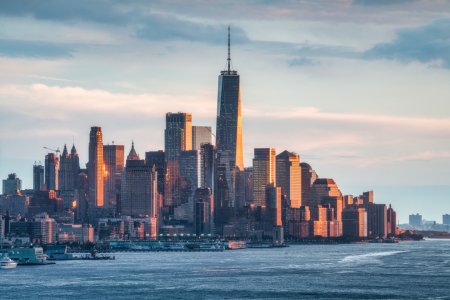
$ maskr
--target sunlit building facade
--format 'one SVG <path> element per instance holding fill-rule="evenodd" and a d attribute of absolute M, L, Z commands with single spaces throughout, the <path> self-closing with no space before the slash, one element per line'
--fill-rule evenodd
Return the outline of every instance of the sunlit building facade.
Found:
<path fill-rule="evenodd" d="M 104 203 L 104 190 L 103 186 L 104 182 L 105 166 L 104 168 L 103 145 L 102 134 L 101 127 L 94 126 L 96 127 L 91 127 L 90 135 L 89 148 L 88 177 L 89 183 L 89 204 L 96 207 L 103 207 Z"/>
<path fill-rule="evenodd" d="M 253 203 L 257 206 L 269 206 L 266 195 L 266 188 L 272 183 L 276 185 L 276 150 L 273 148 L 254 148 L 253 171 Z"/>
<path fill-rule="evenodd" d="M 59 188 L 58 179 L 59 181 L 59 159 L 54 153 L 50 153 L 45 156 L 45 182 L 47 190 L 58 190 Z"/>
<path fill-rule="evenodd" d="M 347 208 L 342 211 L 342 231 L 344 236 L 363 237 L 367 237 L 368 232 L 367 231 L 367 213 L 365 208 L 357 208 L 355 209 L 351 208 Z"/>
<path fill-rule="evenodd" d="M 298 154 L 292 152 L 284 151 L 276 156 L 276 185 L 281 188 L 281 192 L 285 197 L 290 206 L 298 208 L 302 206 L 301 199 L 301 186 L 302 188 L 301 179 L 301 167 L 299 162 L 300 158 Z"/>
<path fill-rule="evenodd" d="M 124 145 L 103 145 L 104 156 L 104 160 L 106 175 L 105 186 L 104 190 L 105 196 L 106 201 L 104 202 L 110 207 L 116 207 L 118 199 L 121 189 L 121 174 L 124 170 Z"/>
<path fill-rule="evenodd" d="M 166 174 L 164 198 L 164 205 L 167 206 L 175 207 L 181 204 L 179 162 L 181 151 L 187 151 L 192 149 L 192 115 L 188 113 L 183 113 L 167 113 L 166 116 L 165 143 L 165 154 Z"/>
<path fill-rule="evenodd" d="M 311 188 L 309 201 L 308 206 L 313 207 L 322 204 L 322 198 L 326 196 L 331 197 L 338 197 L 342 200 L 342 194 L 333 179 L 316 179 Z"/>
<path fill-rule="evenodd" d="M 301 198 L 302 206 L 307 206 L 309 203 L 310 194 L 311 188 L 315 180 L 318 179 L 318 175 L 316 173 L 309 164 L 305 163 L 300 163 L 301 171 Z"/>
<path fill-rule="evenodd" d="M 201 150 L 201 146 L 204 144 L 211 144 L 211 127 L 207 126 L 192 126 L 192 150 Z"/>
<path fill-rule="evenodd" d="M 22 180 L 21 180 L 17 177 L 16 173 L 11 173 L 13 174 L 9 174 L 7 179 L 3 180 L 3 194 L 6 195 L 12 195 L 18 190 L 20 191 L 22 188 Z"/>

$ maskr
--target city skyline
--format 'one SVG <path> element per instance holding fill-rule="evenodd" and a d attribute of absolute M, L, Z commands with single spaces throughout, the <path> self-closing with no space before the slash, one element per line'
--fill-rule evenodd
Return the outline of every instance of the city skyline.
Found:
<path fill-rule="evenodd" d="M 236 31 L 233 62 L 243 76 L 241 85 L 243 110 L 244 166 L 250 167 L 254 148 L 273 147 L 280 153 L 285 150 L 299 153 L 301 162 L 307 162 L 324 178 L 333 178 L 344 194 L 358 194 L 373 188 L 377 201 L 394 204 L 401 222 L 406 222 L 409 214 L 419 212 L 426 218 L 439 220 L 439 210 L 429 211 L 421 197 L 428 194 L 436 199 L 436 205 L 450 210 L 445 192 L 449 190 L 448 145 L 449 122 L 444 101 L 447 88 L 432 89 L 448 76 L 445 57 L 437 55 L 434 60 L 444 60 L 440 66 L 434 66 L 432 60 L 411 57 L 409 63 L 386 60 L 360 60 L 350 57 L 339 58 L 307 52 L 308 44 L 301 46 L 299 57 L 285 54 L 277 59 L 274 48 L 266 47 L 267 55 L 256 47 L 256 41 L 270 41 L 272 47 L 280 47 L 275 41 L 277 33 L 281 35 L 279 43 L 295 38 L 283 23 L 265 34 L 253 28 L 257 21 L 252 19 L 253 25 L 232 21 L 232 38 Z M 145 152 L 163 149 L 164 113 L 182 111 L 193 114 L 193 125 L 215 127 L 217 81 L 213 79 L 226 57 L 226 38 L 215 38 L 200 31 L 202 40 L 191 42 L 181 54 L 177 49 L 189 41 L 132 40 L 143 49 L 151 43 L 156 43 L 165 63 L 168 58 L 186 59 L 199 67 L 195 72 L 199 83 L 187 77 L 184 70 L 178 75 L 172 65 L 158 78 L 142 69 L 132 70 L 136 62 L 124 68 L 120 76 L 106 78 L 102 81 L 93 80 L 87 72 L 75 69 L 72 63 L 91 61 L 100 54 L 91 48 L 68 52 L 70 56 L 50 56 L 42 52 L 39 57 L 23 54 L 15 58 L 2 47 L 2 60 L 15 76 L 1 75 L 5 83 L 1 86 L 2 126 L 9 129 L 1 135 L 0 170 L 4 178 L 10 173 L 17 173 L 25 188 L 32 188 L 32 163 L 43 160 L 47 152 L 41 147 L 59 147 L 62 151 L 64 143 L 70 146 L 74 135 L 82 169 L 88 160 L 87 133 L 91 126 L 102 126 L 104 144 L 124 145 L 127 154 L 131 140 L 135 140 L 137 153 L 143 158 Z M 445 28 L 446 23 L 430 13 L 426 17 L 404 24 L 389 23 L 390 30 L 373 29 L 380 34 L 357 45 L 350 40 L 351 47 L 374 53 L 376 45 L 401 43 L 406 37 L 402 33 L 408 28 L 413 33 L 432 28 Z M 58 23 L 35 15 L 26 20 L 22 34 L 25 41 L 33 31 L 29 25 L 48 26 L 45 22 Z M 323 53 L 326 43 L 341 45 L 348 41 L 349 35 L 339 41 L 331 41 L 329 36 L 313 39 L 310 48 Z M 117 37 L 105 34 L 123 47 L 123 54 L 106 51 L 108 59 L 130 54 Z M 418 2 L 410 7 L 437 9 L 438 4 Z M 410 192 L 414 186 L 426 186 L 420 197 Z M 225 32 L 228 21 L 220 20 L 213 27 Z M 179 18 L 184 14 L 172 7 L 161 7 Z M 144 66 L 154 60 L 156 52 L 142 58 Z M 359 90 L 365 88 L 382 91 L 364 96 Z M 375 8 L 396 14 L 395 5 Z M 364 11 L 368 7 L 361 4 L 351 6 L 350 10 Z M 327 49 L 345 57 L 344 48 Z M 268 79 L 258 63 L 275 75 Z M 395 189 L 391 200 L 382 189 Z M 78 30 L 89 32 L 76 17 Z M 396 87 L 387 82 L 400 74 Z M 117 84 L 117 78 L 128 80 L 128 86 Z M 353 74 L 341 68 L 343 63 L 348 63 Z M 312 34 L 313 24 L 300 39 Z M 97 27 L 92 32 L 98 34 L 108 32 Z M 16 20 L 10 16 L 5 21 L 11 26 Z M 3 33 L 1 43 L 12 43 Z M 176 88 L 171 93 L 167 85 L 171 82 Z M 386 80 L 376 76 L 388 72 Z M 433 99 L 429 99 L 428 90 L 433 90 Z M 204 56 L 200 58 L 195 52 L 199 49 Z M 157 62 L 155 67 L 158 71 L 163 66 Z M 349 85 L 350 79 L 355 79 L 355 86 Z M 382 99 L 398 100 L 394 104 Z M 196 12 L 191 10 L 185 13 L 191 16 Z M 66 47 L 70 38 L 68 34 L 65 41 Z M 374 74 L 365 73 L 369 67 Z M 48 34 L 43 40 L 53 39 Z M 255 57 L 248 56 L 249 49 Z M 349 26 L 337 20 L 344 27 Z"/>

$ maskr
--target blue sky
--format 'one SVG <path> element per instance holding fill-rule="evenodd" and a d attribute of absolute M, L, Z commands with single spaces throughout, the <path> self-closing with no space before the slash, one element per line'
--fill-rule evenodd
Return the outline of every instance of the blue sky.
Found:
<path fill-rule="evenodd" d="M 62 148 L 74 140 L 82 163 L 87 162 L 89 127 L 101 125 L 105 143 L 124 144 L 129 151 L 133 138 L 138 152 L 143 158 L 145 151 L 163 149 L 164 113 L 180 111 L 193 113 L 193 125 L 215 126 L 217 79 L 226 62 L 227 26 L 232 25 L 232 63 L 241 75 L 245 166 L 250 166 L 254 147 L 275 147 L 279 153 L 285 150 L 295 151 L 323 177 L 335 179 L 344 194 L 358 194 L 373 187 L 376 202 L 392 204 L 398 212 L 400 222 L 406 222 L 409 214 L 423 211 L 425 219 L 441 221 L 441 214 L 450 212 L 450 149 L 449 83 L 450 71 L 450 3 L 444 0 L 388 1 L 381 0 L 258 1 L 0 1 L 0 162 L 0 178 L 14 171 L 23 181 L 25 189 L 32 186 L 32 163 L 45 160 L 45 146 Z"/>

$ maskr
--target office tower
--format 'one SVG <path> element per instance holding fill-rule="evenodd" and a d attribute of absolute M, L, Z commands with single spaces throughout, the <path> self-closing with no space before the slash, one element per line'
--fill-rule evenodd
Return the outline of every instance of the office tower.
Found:
<path fill-rule="evenodd" d="M 211 136 L 212 130 L 211 132 L 211 127 L 205 126 L 192 126 L 192 150 L 201 150 L 201 146 L 204 144 L 211 144 Z"/>
<path fill-rule="evenodd" d="M 144 216 L 155 217 L 159 214 L 158 210 L 157 175 L 156 168 L 145 164 L 145 160 L 127 160 L 126 171 L 126 196 L 121 202 L 122 215 L 130 215 L 136 217 L 140 215 Z"/>
<path fill-rule="evenodd" d="M 353 195 L 344 195 L 343 198 L 343 208 L 344 208 L 353 204 L 354 204 L 353 201 Z"/>
<path fill-rule="evenodd" d="M 200 150 L 190 150 L 188 151 L 181 151 L 179 159 L 180 186 L 180 203 L 183 204 L 188 203 L 190 197 L 194 196 L 196 190 L 201 187 L 201 165 Z"/>
<path fill-rule="evenodd" d="M 77 177 L 80 172 L 80 168 L 79 157 L 78 155 L 75 147 L 74 144 L 73 144 L 70 155 L 72 160 L 73 181 L 73 187 L 76 188 L 78 183 L 78 179 Z"/>
<path fill-rule="evenodd" d="M 245 193 L 245 201 L 246 205 L 253 204 L 253 167 L 248 167 L 244 169 L 244 175 Z"/>
<path fill-rule="evenodd" d="M 2 239 L 5 235 L 5 220 L 3 216 L 4 215 L 0 215 L 0 239 Z"/>
<path fill-rule="evenodd" d="M 230 161 L 230 168 L 233 169 L 237 166 L 241 172 L 244 169 L 243 164 L 243 152 L 242 131 L 241 108 L 240 83 L 240 77 L 236 71 L 230 69 L 231 58 L 230 57 L 230 28 L 228 28 L 228 70 L 222 71 L 219 77 L 219 84 L 217 111 L 216 134 L 216 146 L 219 151 L 226 151 L 229 153 Z"/>
<path fill-rule="evenodd" d="M 195 191 L 194 202 L 194 232 L 197 236 L 204 235 L 213 234 L 214 226 L 214 204 L 213 197 L 209 188 L 200 188 Z"/>
<path fill-rule="evenodd" d="M 369 192 L 364 192 L 362 196 L 359 196 L 362 198 L 363 202 L 363 204 L 373 203 L 373 191 L 367 191 Z"/>
<path fill-rule="evenodd" d="M 287 203 L 292 207 L 298 208 L 302 206 L 301 195 L 302 197 L 301 190 L 301 173 L 302 171 L 299 160 L 300 159 L 298 154 L 291 152 L 285 151 L 276 156 L 276 185 L 281 188 L 281 192 L 286 198 Z"/>
<path fill-rule="evenodd" d="M 231 216 L 231 205 L 230 200 L 232 197 L 232 175 L 230 170 L 230 166 L 229 153 L 226 151 L 217 151 L 216 158 L 214 176 L 214 205 L 215 211 L 214 219 L 216 225 L 221 225 L 226 224 Z M 216 229 L 220 231 L 220 226 L 216 226 L 215 230 Z"/>
<path fill-rule="evenodd" d="M 409 215 L 409 224 L 413 226 L 422 226 L 422 215 L 420 215 L 417 213 L 416 215 L 412 214 L 413 215 Z"/>
<path fill-rule="evenodd" d="M 201 188 L 206 189 L 204 188 L 209 188 L 211 192 L 211 195 L 214 195 L 214 180 L 216 156 L 217 148 L 213 145 L 209 143 L 201 145 L 200 158 L 201 156 Z"/>
<path fill-rule="evenodd" d="M 443 224 L 446 225 L 450 225 L 450 216 L 449 214 L 445 214 L 444 216 L 443 214 Z"/>
<path fill-rule="evenodd" d="M 39 244 L 45 245 L 50 244 L 56 244 L 56 224 L 55 220 L 51 218 L 50 219 L 48 215 L 44 215 L 36 218 L 32 221 L 33 225 L 32 226 L 32 238 L 39 240 Z"/>
<path fill-rule="evenodd" d="M 58 190 L 66 191 L 69 190 L 74 190 L 74 177 L 73 179 L 74 174 L 73 167 L 74 165 L 72 161 L 72 156 L 68 153 L 66 145 L 64 145 L 64 148 L 62 153 L 60 156 L 59 164 L 60 164 L 59 168 L 58 177 Z"/>
<path fill-rule="evenodd" d="M 334 216 L 334 220 L 339 221 L 341 221 L 341 214 L 343 207 L 343 202 L 342 197 L 330 196 L 323 196 L 322 199 L 322 205 L 327 206 L 328 206 L 333 209 Z"/>
<path fill-rule="evenodd" d="M 64 211 L 63 200 L 57 197 L 57 191 L 52 190 L 43 191 L 39 191 L 35 192 L 35 195 L 30 201 L 28 209 L 28 213 L 33 216 L 39 214 L 44 213 L 44 212 L 49 214 L 54 213 L 61 213 Z"/>
<path fill-rule="evenodd" d="M 266 198 L 268 201 L 268 207 L 269 217 L 266 221 L 273 226 L 282 226 L 281 213 L 282 215 L 281 198 L 281 187 L 276 187 L 275 183 L 271 183 L 267 186 L 266 191 Z"/>
<path fill-rule="evenodd" d="M 124 145 L 103 145 L 103 152 L 106 175 L 105 185 L 104 192 L 105 204 L 108 204 L 109 207 L 116 207 L 119 196 L 120 198 L 121 184 L 121 174 L 124 170 Z M 134 144 L 132 148 L 134 151 Z"/>
<path fill-rule="evenodd" d="M 341 200 L 343 196 L 333 179 L 316 179 L 311 188 L 308 206 L 313 207 L 322 204 L 322 199 L 324 196 L 335 197 L 339 197 Z"/>
<path fill-rule="evenodd" d="M 268 206 L 266 199 L 266 189 L 269 184 L 274 183 L 276 184 L 276 152 L 274 148 L 254 148 L 253 171 L 253 203 L 257 206 Z"/>
<path fill-rule="evenodd" d="M 103 145 L 102 134 L 101 127 L 94 126 L 96 127 L 91 127 L 90 135 L 89 148 L 88 176 L 89 182 L 89 204 L 93 207 L 102 207 L 104 204 L 104 191 L 103 187 L 104 179 L 104 168 Z"/>
<path fill-rule="evenodd" d="M 22 195 L 19 190 L 17 190 L 13 193 L 8 195 L 0 196 L 0 206 L 5 206 L 11 215 L 19 215 L 22 217 L 26 217 L 24 216 L 28 213 L 29 201 L 29 197 L 25 196 L 22 196 Z"/>
<path fill-rule="evenodd" d="M 388 210 L 387 208 L 387 234 L 391 236 L 397 235 L 396 234 L 396 213 L 392 208 L 390 203 Z"/>
<path fill-rule="evenodd" d="M 88 204 L 89 184 L 88 175 L 83 172 L 82 172 L 77 175 L 76 196 L 76 202 L 75 217 L 77 220 L 86 221 L 88 217 Z"/>
<path fill-rule="evenodd" d="M 164 205 L 167 206 L 175 207 L 181 204 L 180 186 L 179 159 L 181 151 L 191 150 L 192 146 L 192 115 L 188 113 L 167 113 L 166 116 L 165 143 L 165 154 L 166 176 L 164 198 Z"/>
<path fill-rule="evenodd" d="M 367 225 L 368 235 L 374 237 L 386 237 L 388 232 L 387 229 L 387 208 L 385 204 L 377 204 L 368 202 L 370 203 L 365 204 L 364 207 L 367 213 Z"/>
<path fill-rule="evenodd" d="M 302 206 L 307 206 L 309 202 L 310 192 L 312 186 L 315 180 L 318 179 L 318 175 L 316 173 L 311 167 L 309 164 L 305 163 L 300 163 L 301 171 L 301 192 Z"/>
<path fill-rule="evenodd" d="M 38 191 L 43 189 L 45 184 L 45 177 L 44 166 L 40 165 L 37 165 L 36 162 L 34 166 L 33 164 L 33 189 L 34 191 Z"/>
<path fill-rule="evenodd" d="M 12 195 L 18 190 L 22 190 L 22 180 L 21 180 L 17 177 L 16 173 L 11 173 L 13 174 L 9 174 L 7 179 L 3 180 L 3 194 L 6 195 Z"/>
<path fill-rule="evenodd" d="M 367 213 L 365 208 L 361 208 L 353 209 L 347 208 L 342 211 L 342 230 L 344 236 L 363 237 L 367 237 Z"/>
<path fill-rule="evenodd" d="M 132 146 L 129 153 L 127 157 L 127 161 L 130 160 L 140 160 L 139 156 L 136 152 L 134 146 L 134 141 L 132 141 Z"/>
<path fill-rule="evenodd" d="M 164 195 L 165 170 L 165 155 L 164 150 L 161 150 L 157 151 L 153 151 L 145 152 L 145 158 L 146 164 L 150 166 L 154 166 L 158 176 L 158 192 L 160 195 Z"/>
<path fill-rule="evenodd" d="M 57 156 L 53 153 L 50 153 L 45 156 L 45 179 L 46 189 L 49 190 L 58 190 L 59 188 L 59 160 Z"/>

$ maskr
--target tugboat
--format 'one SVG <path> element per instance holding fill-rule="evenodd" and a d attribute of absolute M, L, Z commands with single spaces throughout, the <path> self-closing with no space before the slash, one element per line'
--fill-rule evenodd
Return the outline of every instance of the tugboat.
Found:
<path fill-rule="evenodd" d="M 0 269 L 12 269 L 17 267 L 17 263 L 11 259 L 7 256 L 5 256 L 0 262 Z"/>

